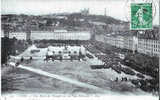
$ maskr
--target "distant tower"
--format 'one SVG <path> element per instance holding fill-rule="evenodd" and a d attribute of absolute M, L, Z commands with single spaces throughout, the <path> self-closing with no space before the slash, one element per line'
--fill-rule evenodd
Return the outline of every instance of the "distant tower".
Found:
<path fill-rule="evenodd" d="M 104 16 L 106 16 L 106 8 L 104 8 Z"/>
<path fill-rule="evenodd" d="M 88 7 L 87 13 L 89 16 L 89 9 Z"/>
<path fill-rule="evenodd" d="M 81 14 L 86 16 L 89 15 L 89 7 L 88 9 L 86 8 L 81 10 Z"/>

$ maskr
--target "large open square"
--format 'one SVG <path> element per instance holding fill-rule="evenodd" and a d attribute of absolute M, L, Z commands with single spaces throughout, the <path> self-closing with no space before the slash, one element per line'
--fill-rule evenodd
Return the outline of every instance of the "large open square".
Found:
<path fill-rule="evenodd" d="M 139 95 L 148 94 L 139 88 L 137 87 L 133 84 L 131 82 L 132 79 L 138 79 L 140 78 L 135 75 L 128 75 L 122 72 L 123 73 L 118 73 L 114 70 L 112 68 L 102 69 L 93 69 L 92 70 L 91 65 L 103 65 L 104 63 L 92 53 L 88 51 L 85 51 L 92 56 L 94 57 L 89 59 L 86 55 L 85 59 L 87 60 L 61 60 L 63 61 L 59 60 L 51 61 L 53 60 L 45 61 L 44 60 L 44 56 L 47 52 L 47 48 L 37 48 L 41 51 L 33 54 L 29 51 L 36 48 L 35 45 L 31 46 L 18 56 L 12 59 L 13 61 L 13 59 L 17 60 L 18 58 L 23 57 L 27 59 L 27 57 L 33 56 L 33 61 L 32 59 L 29 63 L 26 59 L 21 65 L 31 69 L 27 70 L 22 67 L 17 66 L 14 72 L 9 74 L 8 77 L 12 79 L 13 91 L 12 89 L 8 92 L 13 93 L 30 93 L 39 93 L 60 94 L 71 94 L 69 95 L 78 94 L 78 95 L 85 94 L 91 94 L 89 95 L 96 94 L 122 94 L 120 95 L 129 94 Z M 41 73 L 36 73 L 36 69 L 37 71 L 38 72 L 39 70 L 53 74 L 63 78 L 60 81 L 59 78 L 51 77 L 44 75 L 40 72 Z M 124 77 L 128 79 L 127 81 L 121 81 Z M 150 79 L 152 77 L 146 76 L 145 77 L 146 79 Z M 84 86 L 80 84 L 82 83 L 86 84 Z M 98 51 L 96 51 L 100 54 L 102 53 Z M 134 69 L 133 72 L 137 73 Z M 124 66 L 122 67 L 128 67 L 126 66 L 122 65 Z"/>

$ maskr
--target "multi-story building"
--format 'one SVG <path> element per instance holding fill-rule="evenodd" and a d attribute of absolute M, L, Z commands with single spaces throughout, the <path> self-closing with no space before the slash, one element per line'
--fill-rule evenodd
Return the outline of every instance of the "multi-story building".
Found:
<path fill-rule="evenodd" d="M 113 46 L 120 48 L 122 48 L 134 51 L 137 50 L 137 52 L 152 56 L 158 56 L 160 53 L 160 41 L 156 40 L 146 39 L 139 39 L 135 37 L 127 36 L 107 36 L 105 37 L 106 43 L 107 43 Z"/>
<path fill-rule="evenodd" d="M 124 37 L 122 36 L 118 36 L 117 35 L 116 40 L 115 46 L 119 48 L 124 48 Z"/>
<path fill-rule="evenodd" d="M 106 43 L 110 44 L 111 45 L 116 46 L 116 38 L 112 36 L 106 36 L 105 39 Z"/>
<path fill-rule="evenodd" d="M 78 53 L 82 52 L 80 53 L 84 55 L 86 54 L 86 51 L 84 47 L 82 46 L 56 46 L 52 47 L 54 46 L 49 46 L 48 49 L 49 52 L 50 50 L 53 54 L 54 55 L 60 55 L 64 54 L 75 55 L 81 55 Z"/>
<path fill-rule="evenodd" d="M 133 37 L 129 37 L 127 36 L 125 37 L 124 38 L 124 48 L 129 50 L 133 50 Z"/>
<path fill-rule="evenodd" d="M 1 35 L 2 39 L 4 37 L 9 37 L 9 32 L 2 29 L 1 31 Z"/>
<path fill-rule="evenodd" d="M 51 58 L 58 59 L 59 57 L 63 59 L 77 59 L 77 57 L 80 61 L 80 58 L 84 57 L 86 55 L 86 51 L 84 47 L 82 46 L 56 46 L 52 47 L 54 46 L 49 46 L 46 54 L 47 59 L 48 57 Z"/>
<path fill-rule="evenodd" d="M 90 40 L 91 36 L 90 32 L 86 31 L 65 31 L 67 32 L 61 31 L 53 31 L 55 32 L 49 31 L 31 31 L 31 40 Z"/>
<path fill-rule="evenodd" d="M 160 52 L 160 43 L 159 45 L 160 42 L 158 40 L 154 40 L 148 39 L 149 40 L 145 39 L 139 39 L 138 42 L 138 51 L 137 49 L 138 52 L 146 54 L 152 56 L 156 56 L 154 55 L 158 56 Z"/>
<path fill-rule="evenodd" d="M 27 33 L 25 32 L 10 32 L 9 34 L 9 38 L 14 38 L 14 37 L 19 40 L 26 40 L 27 38 Z"/>
<path fill-rule="evenodd" d="M 119 31 L 123 31 L 121 30 L 125 31 L 129 29 L 129 25 L 127 25 L 123 23 L 124 24 L 117 24 L 119 25 L 115 24 L 108 24 L 107 27 L 114 32 Z"/>
<path fill-rule="evenodd" d="M 1 38 L 5 37 L 4 36 L 4 30 L 1 30 Z"/>

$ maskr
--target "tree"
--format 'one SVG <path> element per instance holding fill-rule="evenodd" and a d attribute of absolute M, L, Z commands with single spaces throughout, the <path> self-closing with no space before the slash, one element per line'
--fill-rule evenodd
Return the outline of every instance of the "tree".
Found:
<path fill-rule="evenodd" d="M 2 64 L 6 63 L 8 58 L 11 53 L 11 49 L 12 51 L 11 47 L 13 44 L 12 40 L 11 42 L 10 39 L 8 37 L 4 37 L 3 39 L 2 37 L 1 46 L 2 44 L 1 49 L 2 51 L 1 56 L 2 60 L 1 61 Z"/>

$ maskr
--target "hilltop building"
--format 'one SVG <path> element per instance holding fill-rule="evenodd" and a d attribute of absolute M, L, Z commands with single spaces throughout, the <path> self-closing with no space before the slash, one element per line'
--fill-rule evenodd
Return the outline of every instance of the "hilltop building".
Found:
<path fill-rule="evenodd" d="M 88 9 L 86 8 L 82 10 L 81 11 L 81 15 L 85 15 L 85 16 L 89 15 L 89 7 Z"/>

